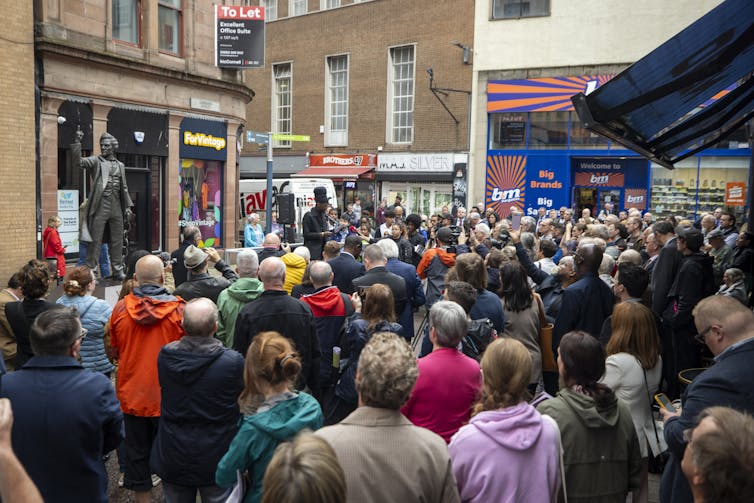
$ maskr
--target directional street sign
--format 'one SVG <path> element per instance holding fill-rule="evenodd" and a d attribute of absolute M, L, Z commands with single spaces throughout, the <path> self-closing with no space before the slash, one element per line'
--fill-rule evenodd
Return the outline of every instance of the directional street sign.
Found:
<path fill-rule="evenodd" d="M 247 130 L 247 142 L 252 143 L 263 144 L 267 144 L 269 140 L 269 133 L 263 133 Z"/>
<path fill-rule="evenodd" d="M 272 139 L 279 141 L 310 142 L 310 136 L 306 135 L 300 135 L 278 134 L 272 134 Z"/>

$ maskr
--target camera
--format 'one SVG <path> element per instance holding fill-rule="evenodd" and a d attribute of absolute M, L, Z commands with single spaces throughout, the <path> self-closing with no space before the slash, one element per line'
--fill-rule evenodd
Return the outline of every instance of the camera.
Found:
<path fill-rule="evenodd" d="M 448 227 L 451 231 L 451 238 L 450 238 L 448 243 L 446 243 L 447 245 L 452 246 L 459 244 L 458 243 L 458 239 L 462 231 L 462 229 L 460 226 L 452 225 Z"/>
<path fill-rule="evenodd" d="M 171 258 L 169 253 L 161 250 L 153 251 L 152 250 L 152 254 L 159 257 L 162 261 L 165 268 L 169 265 L 174 265 L 178 260 L 174 258 Z"/>
<path fill-rule="evenodd" d="M 510 241 L 510 235 L 508 231 L 502 230 L 499 235 L 499 239 L 495 240 L 490 238 L 490 242 L 492 246 L 498 249 L 501 249 L 508 245 Z"/>

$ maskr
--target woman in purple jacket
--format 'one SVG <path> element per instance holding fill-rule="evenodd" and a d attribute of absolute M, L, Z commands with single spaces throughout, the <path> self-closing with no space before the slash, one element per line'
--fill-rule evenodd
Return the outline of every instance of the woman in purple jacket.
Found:
<path fill-rule="evenodd" d="M 560 439 L 556 423 L 549 417 L 540 415 L 525 399 L 532 365 L 528 350 L 519 341 L 509 338 L 501 338 L 492 342 L 487 348 L 481 361 L 483 380 L 483 399 L 475 406 L 470 423 L 460 429 L 450 442 L 449 451 L 460 496 L 461 502 L 552 502 L 556 501 L 561 480 L 559 460 Z"/>

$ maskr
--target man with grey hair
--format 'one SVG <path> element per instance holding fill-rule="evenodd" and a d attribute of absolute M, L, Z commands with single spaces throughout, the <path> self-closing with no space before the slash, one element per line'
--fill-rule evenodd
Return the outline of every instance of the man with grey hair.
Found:
<path fill-rule="evenodd" d="M 426 429 L 415 426 L 400 413 L 399 409 L 408 399 L 418 375 L 416 359 L 408 344 L 395 334 L 379 332 L 374 334 L 361 352 L 356 378 L 360 407 L 338 424 L 320 429 L 315 434 L 325 439 L 334 449 L 346 476 L 347 501 L 430 501 L 440 503 L 454 503 L 460 501 L 446 445 L 440 437 Z"/>
<path fill-rule="evenodd" d="M 340 332 L 347 317 L 353 314 L 355 310 L 350 297 L 332 285 L 333 277 L 332 267 L 326 262 L 317 260 L 310 265 L 310 278 L 315 289 L 314 294 L 302 296 L 300 300 L 311 308 L 316 326 L 321 354 L 319 373 L 320 385 L 323 390 L 327 387 L 334 385 L 338 377 L 337 372 L 333 373 L 333 348 L 339 345 L 340 339 Z"/>
<path fill-rule="evenodd" d="M 186 336 L 164 346 L 160 351 L 157 364 L 161 393 L 161 416 L 151 457 L 151 467 L 162 479 L 166 501 L 195 501 L 197 491 L 204 502 L 224 502 L 229 490 L 215 485 L 215 471 L 218 463 L 227 450 L 237 431 L 237 423 L 240 412 L 237 399 L 243 388 L 244 358 L 236 352 L 226 348 L 213 336 L 218 328 L 218 309 L 209 298 L 196 298 L 187 303 L 184 309 L 182 325 Z"/>
<path fill-rule="evenodd" d="M 484 259 L 489 253 L 489 249 L 486 243 L 490 236 L 490 228 L 487 224 L 479 222 L 475 227 L 473 231 L 470 232 L 469 239 L 470 248 Z"/>
<path fill-rule="evenodd" d="M 405 337 L 409 341 L 413 339 L 414 333 L 413 313 L 415 309 L 425 304 L 426 300 L 425 293 L 414 266 L 404 262 L 399 259 L 399 253 L 397 245 L 391 238 L 378 241 L 377 245 L 382 249 L 387 259 L 386 268 L 389 272 L 399 276 L 405 281 L 407 298 L 407 302 L 402 313 L 395 312 L 402 329 L 399 335 Z"/>
<path fill-rule="evenodd" d="M 313 314 L 308 305 L 288 295 L 284 288 L 286 277 L 286 266 L 279 257 L 269 257 L 260 264 L 259 271 L 259 278 L 263 283 L 264 291 L 256 300 L 244 306 L 240 311 L 236 321 L 233 348 L 244 356 L 253 338 L 260 332 L 275 331 L 292 341 L 302 360 L 302 369 L 299 380 L 296 384 L 297 389 L 308 388 L 315 397 L 319 397 L 319 371 L 320 349 Z"/>
<path fill-rule="evenodd" d="M 188 272 L 184 264 L 184 253 L 189 246 L 198 246 L 201 235 L 200 229 L 194 225 L 188 225 L 183 228 L 182 233 L 183 239 L 178 249 L 174 250 L 171 254 L 171 259 L 174 261 L 172 271 L 176 288 L 187 280 Z"/>
<path fill-rule="evenodd" d="M 395 314 L 398 318 L 404 311 L 408 302 L 407 289 L 406 281 L 402 277 L 388 271 L 386 267 L 387 259 L 381 247 L 375 243 L 366 247 L 363 253 L 363 257 L 366 273 L 362 276 L 353 280 L 352 282 L 356 290 L 362 287 L 367 287 L 379 283 L 387 285 L 393 293 Z"/>
<path fill-rule="evenodd" d="M 419 378 L 408 402 L 401 408 L 401 412 L 413 423 L 436 433 L 448 442 L 461 426 L 467 423 L 470 417 L 471 407 L 477 399 L 482 383 L 480 370 L 478 362 L 459 351 L 458 346 L 468 330 L 468 320 L 465 312 L 459 304 L 449 301 L 440 301 L 432 306 L 429 315 L 429 336 L 433 349 L 431 353 L 418 360 Z"/>
<path fill-rule="evenodd" d="M 232 348 L 236 321 L 239 312 L 245 305 L 255 300 L 260 296 L 264 289 L 262 282 L 257 278 L 259 267 L 258 255 L 253 249 L 243 249 L 236 257 L 236 271 L 239 276 L 237 280 L 219 294 L 217 303 L 218 309 L 218 328 L 216 336 L 227 347 Z"/>

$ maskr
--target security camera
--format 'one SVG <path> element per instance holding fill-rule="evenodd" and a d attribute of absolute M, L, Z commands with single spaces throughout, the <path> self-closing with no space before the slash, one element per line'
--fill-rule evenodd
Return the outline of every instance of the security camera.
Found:
<path fill-rule="evenodd" d="M 63 125 L 68 120 L 63 116 L 58 116 L 57 118 L 57 122 L 59 125 Z"/>

